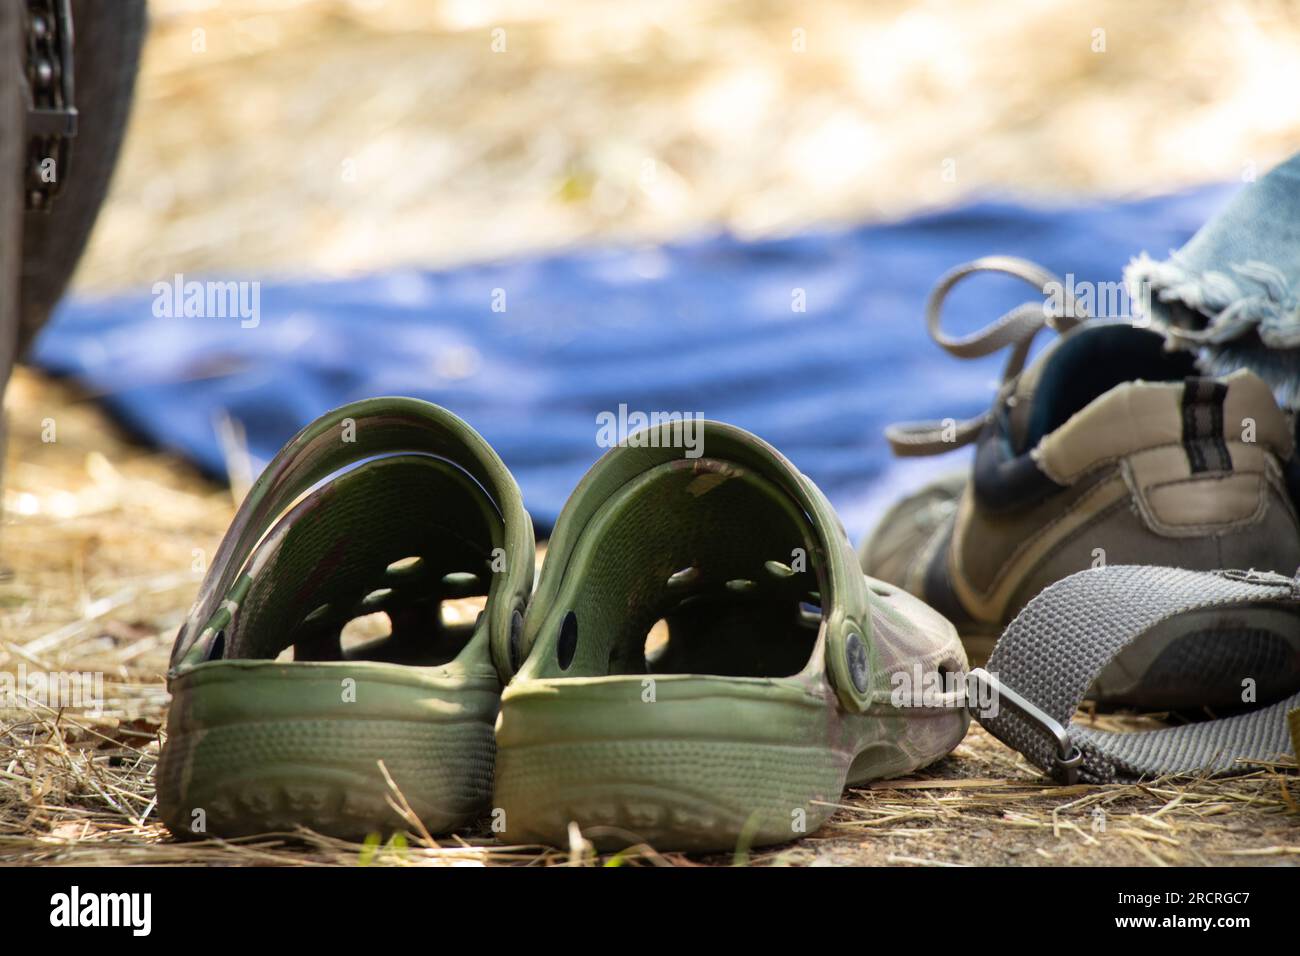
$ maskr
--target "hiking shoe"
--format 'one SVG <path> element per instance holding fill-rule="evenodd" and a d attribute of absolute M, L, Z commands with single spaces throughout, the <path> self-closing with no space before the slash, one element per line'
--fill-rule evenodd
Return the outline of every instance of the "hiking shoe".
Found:
<path fill-rule="evenodd" d="M 739 428 L 712 422 L 678 422 L 636 433 L 597 462 L 569 499 L 554 529 L 536 595 L 525 617 L 519 671 L 502 695 L 495 803 L 510 841 L 569 845 L 571 823 L 600 848 L 648 842 L 661 849 L 724 850 L 788 841 L 816 830 L 830 815 L 845 785 L 908 773 L 946 755 L 965 736 L 964 651 L 950 623 L 902 590 L 863 577 L 841 524 L 820 491 L 772 447 Z M 674 431 L 697 427 L 693 458 Z"/>
<path fill-rule="evenodd" d="M 1263 380 L 1245 369 L 1222 378 L 1198 377 L 1194 355 L 1166 349 L 1160 333 L 1125 323 L 1082 319 L 1078 305 L 1067 301 L 1051 315 L 1042 303 L 1026 303 L 981 332 L 955 340 L 940 330 L 940 307 L 949 290 L 964 277 L 980 271 L 1007 272 L 1044 290 L 1059 279 L 1024 260 L 993 256 L 961 267 L 941 279 L 927 306 L 930 333 L 943 348 L 960 358 L 984 355 L 1005 346 L 1014 346 L 998 395 L 990 412 L 970 421 L 895 425 L 886 434 L 899 455 L 934 454 L 975 442 L 974 469 L 936 482 L 894 505 L 861 547 L 864 571 L 899 585 L 944 613 L 965 636 L 995 635 L 1043 588 L 1080 570 L 1107 565 L 1156 565 L 1201 570 L 1236 567 L 1293 574 L 1300 563 L 1300 521 L 1283 472 L 1295 445 L 1291 425 Z M 1024 369 L 1032 338 L 1048 324 L 1062 334 Z"/>
<path fill-rule="evenodd" d="M 175 836 L 231 836 L 306 828 L 346 838 L 398 826 L 442 832 L 470 823 L 487 805 L 492 789 L 494 729 L 502 680 L 493 659 L 508 659 L 512 633 L 517 638 L 534 571 L 533 531 L 517 487 L 499 457 L 470 426 L 442 408 L 412 399 L 377 398 L 341 407 L 305 427 L 272 461 L 247 496 L 220 548 L 173 650 L 167 681 L 172 700 L 157 778 L 160 814 Z M 391 631 L 357 643 L 344 627 L 354 619 L 383 613 Z M 446 611 L 459 598 L 469 620 L 457 624 Z M 400 816 L 392 807 L 405 801 L 411 811 Z M 475 597 L 484 609 L 473 617 Z"/>

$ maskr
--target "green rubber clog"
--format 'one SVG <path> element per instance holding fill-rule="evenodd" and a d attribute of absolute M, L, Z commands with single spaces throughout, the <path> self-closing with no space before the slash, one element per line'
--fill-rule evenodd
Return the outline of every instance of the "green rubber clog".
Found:
<path fill-rule="evenodd" d="M 504 676 L 493 661 L 508 660 L 534 578 L 533 528 L 517 486 L 499 457 L 472 428 L 443 408 L 407 398 L 377 398 L 341 407 L 305 427 L 271 462 L 245 499 L 209 571 L 173 651 L 167 682 L 173 698 L 157 780 L 161 816 L 175 836 L 235 836 L 306 828 L 348 838 L 403 824 L 390 802 L 403 799 L 431 833 L 468 825 L 489 806 L 494 760 L 493 730 Z M 354 646 L 340 635 L 348 621 L 380 611 L 388 616 L 392 633 Z M 476 596 L 486 601 L 474 624 L 457 624 L 442 613 L 445 602 Z"/>
<path fill-rule="evenodd" d="M 601 848 L 647 841 L 661 849 L 722 850 L 787 841 L 812 832 L 828 818 L 845 785 L 907 773 L 947 755 L 967 731 L 964 684 L 966 658 L 954 629 L 943 617 L 900 589 L 864 577 L 838 518 L 819 490 L 772 447 L 737 427 L 698 421 L 701 446 L 679 447 L 682 422 L 633 435 L 598 461 L 571 497 L 555 526 L 539 585 L 525 618 L 516 674 L 502 696 L 495 803 L 509 841 L 567 845 L 571 822 Z"/>

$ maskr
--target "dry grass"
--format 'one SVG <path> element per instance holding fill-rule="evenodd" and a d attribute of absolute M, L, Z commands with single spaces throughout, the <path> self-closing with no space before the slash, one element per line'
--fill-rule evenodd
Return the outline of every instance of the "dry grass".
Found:
<path fill-rule="evenodd" d="M 821 0 L 797 8 L 694 0 L 652 4 L 498 2 L 429 4 L 421 0 L 167 0 L 158 3 L 123 166 L 78 278 L 83 289 L 148 284 L 174 273 L 324 272 L 457 261 L 596 239 L 653 239 L 720 224 L 747 234 L 791 230 L 810 222 L 895 214 L 994 187 L 1052 196 L 1073 192 L 1149 192 L 1263 168 L 1295 148 L 1300 122 L 1277 98 L 1300 83 L 1300 11 L 1284 2 L 1008 2 L 998 18 L 964 3 L 876 4 Z M 106 675 L 103 712 L 0 711 L 0 862 L 63 864 L 562 864 L 595 862 L 580 841 L 563 850 L 494 847 L 483 833 L 373 847 L 307 835 L 233 843 L 171 844 L 154 811 L 151 776 L 167 703 L 162 678 L 172 637 L 233 510 L 232 496 L 169 456 L 134 446 L 82 394 L 22 372 L 6 397 L 11 422 L 0 546 L 0 670 L 99 671 Z M 1235 778 L 1108 787 L 1049 787 L 1013 753 L 976 728 L 953 756 L 918 778 L 847 793 L 831 824 L 801 842 L 744 856 L 750 864 L 1250 864 L 1298 861 L 1300 783 L 1291 767 L 1269 766 Z M 634 863 L 730 863 L 732 858 L 689 859 L 638 848 L 617 859 Z M 493 28 L 505 28 L 507 52 L 491 52 Z M 1094 29 L 1106 30 L 1107 52 L 1091 51 Z M 206 52 L 193 53 L 194 30 L 203 30 Z"/>
<path fill-rule="evenodd" d="M 1091 0 L 1002 0 L 996 14 L 968 3 L 834 0 L 795 4 L 701 0 L 607 3 L 600 0 L 162 0 L 156 3 L 135 113 L 115 191 L 80 273 L 83 286 L 146 285 L 175 273 L 296 273 L 463 261 L 585 241 L 656 239 L 721 225 L 747 235 L 791 231 L 809 223 L 894 215 L 992 189 L 1056 199 L 1064 194 L 1152 192 L 1264 170 L 1296 149 L 1300 125 L 1283 92 L 1300 87 L 1300 7 L 1286 0 Z"/>

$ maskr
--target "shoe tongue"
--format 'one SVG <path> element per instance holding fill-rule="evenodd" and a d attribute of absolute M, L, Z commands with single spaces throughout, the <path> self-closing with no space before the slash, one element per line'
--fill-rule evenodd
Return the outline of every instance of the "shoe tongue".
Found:
<path fill-rule="evenodd" d="M 1078 325 L 1049 342 L 1018 378 L 1008 400 L 1007 423 L 1012 444 L 1017 455 L 1026 452 L 1043 437 L 1042 415 L 1034 415 L 1043 401 L 1041 393 L 1045 387 L 1051 389 L 1059 379 L 1057 373 L 1081 347 L 1086 347 L 1084 341 L 1099 335 L 1115 335 L 1119 340 L 1114 343 L 1120 347 L 1127 341 L 1124 330 L 1135 332 L 1139 330 L 1113 323 L 1086 322 Z"/>
<path fill-rule="evenodd" d="M 1008 430 L 1013 447 L 1017 455 L 1025 452 L 1036 439 L 1030 435 L 1032 414 L 1038 389 L 1044 378 L 1044 373 L 1060 353 L 1062 348 L 1083 326 L 1078 326 L 1049 343 L 1020 375 L 1006 401 Z"/>

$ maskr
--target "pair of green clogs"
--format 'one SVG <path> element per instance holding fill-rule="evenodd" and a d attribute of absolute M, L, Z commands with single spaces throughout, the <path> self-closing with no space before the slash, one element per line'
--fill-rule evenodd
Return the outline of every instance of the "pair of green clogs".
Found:
<path fill-rule="evenodd" d="M 503 840 L 567 844 L 571 821 L 600 846 L 646 840 L 664 848 L 721 849 L 785 841 L 813 831 L 828 817 L 845 784 L 906 773 L 946 755 L 965 734 L 964 651 L 951 624 L 916 598 L 863 575 L 842 526 L 821 492 L 773 448 L 740 428 L 704 421 L 686 449 L 679 422 L 635 436 L 609 451 L 580 483 L 557 522 L 534 593 L 534 533 L 516 484 L 498 456 L 467 424 L 442 408 L 412 399 L 383 397 L 343 407 L 307 426 L 268 467 L 245 499 L 175 646 L 168 677 L 173 699 L 158 777 L 159 807 L 173 834 L 229 836 L 307 828 L 351 837 L 410 823 L 411 812 L 434 834 L 487 819 Z M 385 613 L 392 633 L 357 643 L 349 621 Z M 455 612 L 477 597 L 483 606 L 474 623 L 458 623 Z M 900 683 L 927 677 L 929 693 L 899 696 Z"/>

